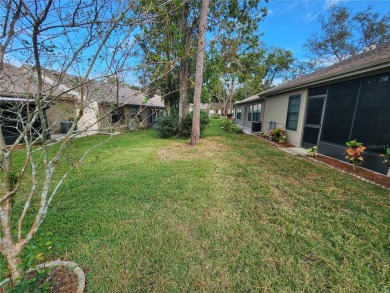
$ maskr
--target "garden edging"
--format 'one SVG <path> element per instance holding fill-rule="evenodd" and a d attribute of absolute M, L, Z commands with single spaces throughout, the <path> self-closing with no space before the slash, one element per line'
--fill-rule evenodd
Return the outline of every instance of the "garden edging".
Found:
<path fill-rule="evenodd" d="M 57 260 L 46 263 L 37 265 L 33 268 L 28 270 L 28 273 L 32 272 L 36 270 L 47 268 L 54 268 L 62 266 L 67 268 L 74 273 L 77 277 L 78 281 L 76 293 L 83 293 L 85 288 L 85 275 L 82 269 L 76 263 L 69 261 L 63 261 L 59 259 Z M 10 282 L 10 278 L 6 278 L 6 279 L 0 282 L 0 287 L 2 287 Z"/>

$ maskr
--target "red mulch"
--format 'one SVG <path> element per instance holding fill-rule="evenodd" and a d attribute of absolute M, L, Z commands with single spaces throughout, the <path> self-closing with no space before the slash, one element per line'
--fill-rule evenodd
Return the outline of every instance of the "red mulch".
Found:
<path fill-rule="evenodd" d="M 54 269 L 50 272 L 48 280 L 49 286 L 49 292 L 52 293 L 74 293 L 77 291 L 78 279 L 76 275 L 67 268 L 61 267 L 59 267 Z M 0 288 L 0 293 L 1 293 L 5 292 L 4 288 Z M 31 277 L 33 277 L 35 273 L 30 273 Z"/>
<path fill-rule="evenodd" d="M 390 177 L 376 173 L 366 169 L 356 166 L 355 170 L 353 170 L 353 168 L 352 164 L 340 161 L 326 156 L 320 155 L 314 158 L 319 161 L 323 162 L 333 167 L 364 178 L 368 180 L 376 183 L 380 185 L 385 187 L 390 188 Z"/>
<path fill-rule="evenodd" d="M 68 269 L 63 267 L 59 267 L 55 269 L 50 273 L 50 276 L 49 281 L 50 287 L 49 292 L 64 293 L 73 293 L 77 291 L 78 280 L 76 275 Z"/>
<path fill-rule="evenodd" d="M 390 188 L 390 179 L 388 176 L 377 173 L 370 170 L 366 169 L 356 166 L 355 171 L 353 170 L 353 166 L 349 163 L 345 162 L 322 155 L 318 155 L 315 159 L 333 167 L 361 177 L 365 179 L 376 183 L 380 185 L 385 187 Z M 296 147 L 288 142 L 284 142 L 283 144 L 277 143 L 279 142 L 272 141 L 266 137 L 262 136 L 256 134 L 257 137 L 273 144 L 277 146 L 286 148 L 291 147 Z"/>
<path fill-rule="evenodd" d="M 270 140 L 268 137 L 262 136 L 255 134 L 255 136 L 264 140 L 272 143 L 280 147 L 286 148 L 291 147 L 296 147 L 290 143 L 286 141 L 282 143 L 278 143 L 280 142 Z"/>

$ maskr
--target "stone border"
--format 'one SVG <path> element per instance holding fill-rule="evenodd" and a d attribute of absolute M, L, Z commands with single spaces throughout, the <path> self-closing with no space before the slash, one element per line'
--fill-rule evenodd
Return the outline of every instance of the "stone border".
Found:
<path fill-rule="evenodd" d="M 83 271 L 76 263 L 69 261 L 63 261 L 59 259 L 54 261 L 42 264 L 37 265 L 36 267 L 28 270 L 28 273 L 32 272 L 39 269 L 50 268 L 54 268 L 62 266 L 65 267 L 69 269 L 77 276 L 78 280 L 77 288 L 76 293 L 83 293 L 85 288 L 86 278 L 85 280 L 85 275 Z M 2 287 L 10 282 L 10 278 L 6 278 L 6 279 L 0 282 L 0 287 Z"/>

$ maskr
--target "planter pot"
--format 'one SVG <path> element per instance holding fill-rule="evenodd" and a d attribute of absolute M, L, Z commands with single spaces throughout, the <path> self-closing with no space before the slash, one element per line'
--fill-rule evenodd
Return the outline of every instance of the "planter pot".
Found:
<path fill-rule="evenodd" d="M 68 132 L 72 126 L 73 124 L 73 122 L 62 122 L 60 123 L 61 129 L 61 133 L 64 134 L 68 133 Z M 77 128 L 77 126 L 76 126 L 74 130 L 78 129 Z"/>

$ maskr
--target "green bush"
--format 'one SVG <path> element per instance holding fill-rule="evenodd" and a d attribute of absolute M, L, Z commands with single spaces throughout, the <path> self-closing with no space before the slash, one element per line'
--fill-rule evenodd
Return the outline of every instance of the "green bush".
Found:
<path fill-rule="evenodd" d="M 230 133 L 235 133 L 239 134 L 243 133 L 243 129 L 237 125 L 236 124 L 235 122 L 230 120 L 231 119 L 224 119 L 223 122 L 223 126 L 224 130 Z"/>
<path fill-rule="evenodd" d="M 218 119 L 222 118 L 222 116 L 218 114 L 212 114 L 211 117 L 211 119 Z"/>
<path fill-rule="evenodd" d="M 179 130 L 178 123 L 179 120 L 178 115 L 175 111 L 168 116 L 165 116 L 158 119 L 154 128 L 155 128 L 160 138 L 167 138 L 172 137 L 178 134 Z M 191 111 L 183 121 L 183 129 L 181 135 L 184 137 L 190 137 L 192 130 L 192 118 L 193 116 Z M 200 134 L 202 135 L 205 130 L 210 122 L 210 121 L 207 115 L 204 111 L 200 111 Z"/>
<path fill-rule="evenodd" d="M 174 136 L 178 133 L 178 114 L 176 113 L 171 113 L 170 115 L 161 117 L 157 120 L 155 125 L 154 127 L 159 137 L 164 138 L 168 138 Z"/>
<path fill-rule="evenodd" d="M 193 114 L 192 112 L 184 119 L 183 124 L 183 129 L 181 134 L 185 137 L 189 137 L 191 136 L 192 128 L 192 122 Z M 200 114 L 200 135 L 202 135 L 205 130 L 210 122 L 210 120 L 206 113 L 207 112 L 201 111 Z"/>

